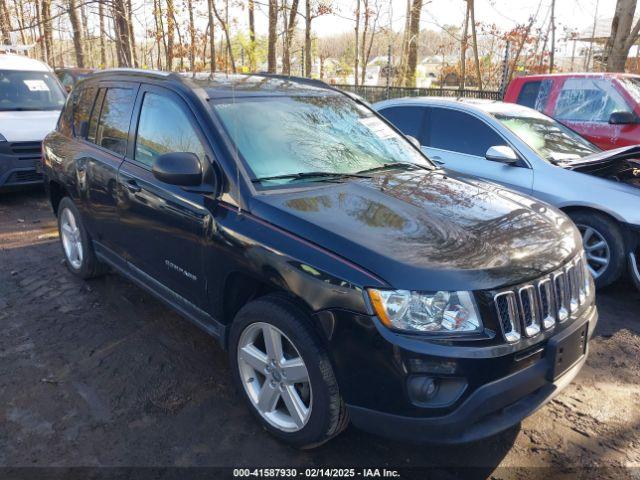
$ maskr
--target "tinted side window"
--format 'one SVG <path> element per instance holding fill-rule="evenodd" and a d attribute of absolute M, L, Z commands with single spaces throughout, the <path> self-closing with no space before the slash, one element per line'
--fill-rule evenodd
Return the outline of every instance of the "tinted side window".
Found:
<path fill-rule="evenodd" d="M 132 110 L 132 107 L 135 101 L 135 91 L 131 89 L 119 88 L 109 88 L 106 92 L 101 110 L 96 137 L 96 143 L 118 155 L 124 155 L 126 152 L 128 133 Z"/>
<path fill-rule="evenodd" d="M 492 146 L 507 144 L 497 133 L 482 121 L 466 113 L 447 109 L 433 108 L 431 112 L 430 129 L 431 147 L 472 155 L 484 157 L 488 149 Z"/>
<path fill-rule="evenodd" d="M 380 113 L 398 128 L 403 133 L 417 138 L 423 145 L 423 124 L 426 111 L 425 107 L 409 106 L 402 107 L 392 107 L 381 110 Z"/>
<path fill-rule="evenodd" d="M 531 81 L 524 83 L 517 99 L 516 103 L 541 111 L 543 111 L 547 104 L 552 85 L 552 80 L 543 80 L 541 81 Z"/>
<path fill-rule="evenodd" d="M 614 112 L 630 112 L 631 110 L 620 93 L 615 88 L 609 80 L 593 78 L 572 78 L 565 81 L 557 101 L 554 114 L 555 119 L 574 121 L 608 122 L 610 115 Z"/>
<path fill-rule="evenodd" d="M 155 158 L 161 154 L 173 152 L 188 152 L 196 154 L 202 160 L 205 156 L 205 150 L 196 133 L 188 116 L 172 98 L 150 92 L 145 94 L 141 109 L 136 139 L 135 160 L 145 164 L 151 166 Z"/>
<path fill-rule="evenodd" d="M 105 89 L 100 89 L 97 96 L 91 115 L 89 123 L 88 135 L 87 140 L 94 143 L 96 142 L 96 137 L 98 122 L 105 94 Z"/>
<path fill-rule="evenodd" d="M 73 90 L 72 95 L 78 99 L 74 102 L 73 125 L 75 135 L 78 136 L 80 132 L 80 124 L 84 121 L 89 121 L 89 116 L 92 110 L 97 89 L 93 86 L 88 86 L 90 87 L 81 88 L 79 93 L 77 89 Z"/>

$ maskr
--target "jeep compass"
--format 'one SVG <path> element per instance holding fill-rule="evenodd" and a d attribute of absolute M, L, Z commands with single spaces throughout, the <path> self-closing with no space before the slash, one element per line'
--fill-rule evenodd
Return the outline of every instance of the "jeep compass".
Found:
<path fill-rule="evenodd" d="M 415 442 L 460 443 L 487 437 L 509 428 L 544 404 L 572 380 L 585 362 L 588 342 L 597 322 L 593 282 L 587 271 L 580 234 L 568 217 L 549 205 L 497 186 L 443 172 L 390 124 L 362 102 L 318 81 L 265 75 L 189 77 L 160 72 L 119 70 L 100 72 L 78 83 L 67 101 L 56 130 L 44 142 L 45 184 L 58 220 L 62 249 L 69 271 L 85 280 L 103 273 L 109 267 L 156 296 L 203 329 L 228 350 L 233 378 L 250 411 L 271 434 L 297 447 L 317 446 L 341 432 L 349 424 L 386 436 Z"/>

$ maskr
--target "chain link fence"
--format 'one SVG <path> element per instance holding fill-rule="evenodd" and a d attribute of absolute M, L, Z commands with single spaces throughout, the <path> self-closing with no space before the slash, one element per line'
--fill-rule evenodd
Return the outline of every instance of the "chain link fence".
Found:
<path fill-rule="evenodd" d="M 433 97 L 471 98 L 497 100 L 502 100 L 502 95 L 500 91 L 488 90 L 458 89 L 460 88 L 413 88 L 399 87 L 373 86 L 364 85 L 359 86 L 338 84 L 333 86 L 343 90 L 355 93 L 370 103 L 374 103 L 383 100 L 395 98 L 424 96 Z"/>

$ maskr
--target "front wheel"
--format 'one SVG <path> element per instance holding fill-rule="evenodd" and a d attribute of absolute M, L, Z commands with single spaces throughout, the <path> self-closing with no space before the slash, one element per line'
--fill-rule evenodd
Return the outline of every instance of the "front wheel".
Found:
<path fill-rule="evenodd" d="M 617 223 L 613 220 L 601 214 L 593 212 L 580 211 L 569 214 L 580 231 L 589 269 L 594 279 L 596 287 L 601 288 L 610 285 L 622 275 L 625 265 L 625 244 L 623 236 Z"/>
<path fill-rule="evenodd" d="M 64 256 L 67 267 L 72 273 L 84 279 L 93 278 L 103 273 L 106 269 L 105 265 L 99 262 L 96 258 L 90 238 L 82 222 L 78 209 L 69 197 L 65 197 L 61 201 L 58 207 L 58 227 Z"/>
<path fill-rule="evenodd" d="M 283 441 L 299 448 L 309 448 L 322 444 L 342 431 L 347 425 L 346 408 L 340 396 L 334 372 L 325 348 L 310 324 L 311 320 L 305 312 L 286 298 L 275 296 L 267 296 L 250 303 L 243 307 L 233 322 L 230 335 L 230 361 L 235 382 L 247 401 L 250 409 L 266 430 Z"/>

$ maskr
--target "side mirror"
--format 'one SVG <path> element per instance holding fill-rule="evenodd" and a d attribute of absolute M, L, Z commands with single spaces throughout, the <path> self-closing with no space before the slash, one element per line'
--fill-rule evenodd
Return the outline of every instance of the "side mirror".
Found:
<path fill-rule="evenodd" d="M 79 130 L 78 135 L 82 138 L 86 139 L 88 137 L 89 127 L 89 122 L 87 121 L 82 121 L 79 126 Z"/>
<path fill-rule="evenodd" d="M 502 163 L 510 165 L 516 163 L 519 159 L 517 155 L 511 147 L 504 145 L 498 146 L 493 146 L 488 149 L 484 157 L 488 160 Z"/>
<path fill-rule="evenodd" d="M 198 158 L 195 154 L 187 152 L 172 152 L 158 156 L 153 163 L 152 168 L 152 173 L 156 178 L 164 183 L 181 186 L 197 186 L 201 185 L 203 178 L 203 173 L 201 164 Z"/>
<path fill-rule="evenodd" d="M 631 112 L 622 111 L 618 112 L 613 112 L 610 116 L 609 120 L 609 124 L 630 124 L 637 123 L 637 118 L 635 114 Z"/>
<path fill-rule="evenodd" d="M 421 148 L 421 146 L 420 141 L 416 138 L 410 135 L 405 135 L 405 136 L 410 143 L 411 143 L 419 149 Z"/>

